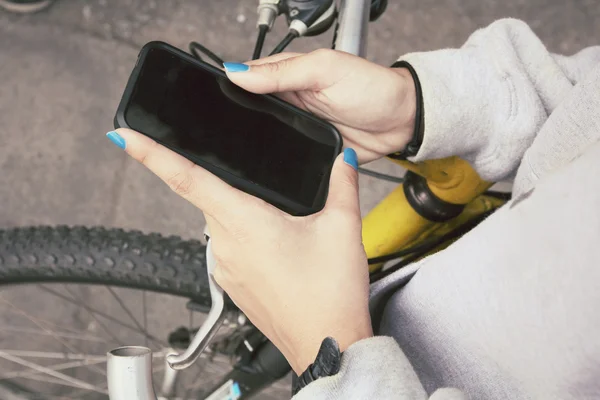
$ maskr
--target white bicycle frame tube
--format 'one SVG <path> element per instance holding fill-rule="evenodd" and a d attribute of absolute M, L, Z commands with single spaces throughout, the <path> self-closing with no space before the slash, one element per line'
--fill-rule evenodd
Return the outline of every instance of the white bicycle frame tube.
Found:
<path fill-rule="evenodd" d="M 133 346 L 128 346 L 115 349 L 109 352 L 107 356 L 107 369 L 108 389 L 110 400 L 156 400 L 156 396 L 153 388 L 152 377 L 152 352 L 149 348 Z"/>
<path fill-rule="evenodd" d="M 155 400 L 156 396 L 153 387 L 151 368 L 151 353 L 150 349 L 132 346 L 116 349 L 108 353 L 108 387 L 110 400 Z M 336 39 L 333 47 L 337 50 L 343 51 L 363 57 L 366 55 L 366 48 L 371 0 L 340 0 Z M 170 355 L 167 362 L 176 369 L 186 368 L 193 363 L 204 349 L 223 321 L 223 292 L 214 281 L 212 274 L 215 264 L 209 245 L 207 249 L 207 259 L 214 261 L 209 263 L 212 268 L 207 267 L 208 279 L 213 284 L 211 288 L 213 300 L 220 297 L 221 301 L 214 304 L 209 312 L 209 316 L 200 328 L 193 342 L 185 353 L 178 356 Z"/>

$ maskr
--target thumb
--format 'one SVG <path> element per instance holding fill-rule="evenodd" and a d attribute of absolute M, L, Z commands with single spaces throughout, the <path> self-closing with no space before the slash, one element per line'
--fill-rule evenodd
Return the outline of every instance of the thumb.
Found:
<path fill-rule="evenodd" d="M 231 63 L 224 63 L 225 70 L 230 80 L 237 85 L 251 92 L 258 93 L 270 93 L 309 90 L 322 90 L 333 84 L 337 72 L 332 68 L 325 68 L 335 59 L 341 56 L 332 50 L 318 50 L 307 54 L 280 54 L 245 64 Z"/>
<path fill-rule="evenodd" d="M 325 208 L 330 209 L 334 208 L 343 210 L 349 212 L 360 214 L 358 184 L 358 162 L 356 152 L 351 148 L 347 148 L 336 159 L 331 173 L 328 198 Z"/>

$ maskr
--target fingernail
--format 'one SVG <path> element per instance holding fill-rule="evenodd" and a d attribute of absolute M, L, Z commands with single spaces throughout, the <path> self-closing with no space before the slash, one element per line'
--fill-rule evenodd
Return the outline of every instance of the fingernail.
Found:
<path fill-rule="evenodd" d="M 226 62 L 223 65 L 227 72 L 244 72 L 248 71 L 250 67 L 248 65 L 240 63 L 236 63 Z"/>
<path fill-rule="evenodd" d="M 106 134 L 106 135 L 113 143 L 119 147 L 119 148 L 124 149 L 126 148 L 126 142 L 124 138 L 119 135 L 116 131 L 111 131 Z"/>
<path fill-rule="evenodd" d="M 234 382 L 231 388 L 232 395 L 234 399 L 240 398 L 242 394 L 239 384 L 236 382 Z"/>
<path fill-rule="evenodd" d="M 345 163 L 351 166 L 356 170 L 358 169 L 358 164 L 357 155 L 354 149 L 350 148 L 346 148 L 343 154 L 343 158 Z"/>

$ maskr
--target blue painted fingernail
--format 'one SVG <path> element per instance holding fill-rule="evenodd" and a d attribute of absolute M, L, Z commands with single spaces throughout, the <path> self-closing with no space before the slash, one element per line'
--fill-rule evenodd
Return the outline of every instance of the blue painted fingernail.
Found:
<path fill-rule="evenodd" d="M 345 163 L 351 166 L 356 170 L 358 169 L 358 161 L 356 151 L 351 148 L 346 148 L 343 154 L 343 158 Z"/>
<path fill-rule="evenodd" d="M 241 391 L 239 384 L 236 382 L 234 382 L 231 389 L 231 398 L 232 400 L 236 400 L 240 398 L 242 394 Z"/>
<path fill-rule="evenodd" d="M 119 135 L 116 131 L 111 131 L 106 134 L 106 135 L 113 143 L 119 147 L 119 148 L 124 149 L 126 148 L 126 142 L 124 138 Z"/>
<path fill-rule="evenodd" d="M 250 67 L 248 65 L 240 63 L 236 63 L 226 62 L 223 65 L 227 72 L 244 72 L 248 71 Z"/>

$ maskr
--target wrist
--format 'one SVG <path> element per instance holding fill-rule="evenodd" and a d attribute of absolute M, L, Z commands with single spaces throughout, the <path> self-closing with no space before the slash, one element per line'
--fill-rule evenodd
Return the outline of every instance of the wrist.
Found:
<path fill-rule="evenodd" d="M 409 130 L 405 137 L 407 138 L 406 142 L 399 148 L 394 151 L 389 157 L 402 160 L 416 155 L 420 148 L 423 141 L 424 129 L 424 111 L 421 87 L 417 74 L 413 67 L 405 61 L 398 61 L 392 65 L 391 69 L 396 71 L 396 73 L 406 79 L 407 89 L 405 101 L 407 105 L 409 114 L 410 122 L 407 126 Z"/>
<path fill-rule="evenodd" d="M 301 374 L 294 376 L 292 388 L 292 396 L 294 396 L 303 388 L 315 381 L 322 378 L 334 376 L 339 373 L 341 366 L 342 352 L 335 338 L 327 337 L 322 342 L 314 362 Z"/>
<path fill-rule="evenodd" d="M 415 127 L 415 120 L 417 113 L 417 97 L 414 78 L 411 73 L 407 68 L 399 67 L 395 67 L 396 64 L 389 69 L 402 81 L 400 87 L 404 88 L 398 102 L 396 109 L 398 120 L 397 132 L 398 138 L 394 151 L 400 151 L 404 150 L 414 137 Z"/>
<path fill-rule="evenodd" d="M 327 337 L 332 337 L 337 341 L 341 352 L 345 351 L 350 346 L 359 341 L 374 336 L 369 317 L 368 323 L 353 327 L 344 326 L 332 327 L 326 330 L 319 330 L 319 333 L 315 333 L 311 335 L 306 335 L 303 340 L 297 343 L 290 352 L 290 356 L 288 360 L 292 368 L 297 375 L 301 374 L 314 362 L 322 342 Z"/>

